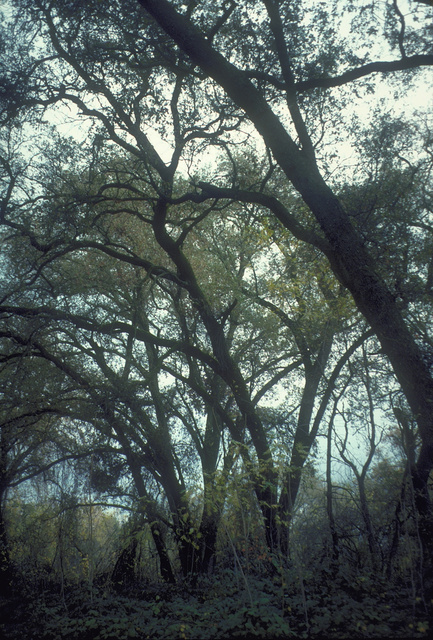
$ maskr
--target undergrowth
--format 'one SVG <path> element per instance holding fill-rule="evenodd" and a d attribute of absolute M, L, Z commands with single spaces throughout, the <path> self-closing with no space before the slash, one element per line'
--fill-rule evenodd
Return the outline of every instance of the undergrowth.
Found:
<path fill-rule="evenodd" d="M 122 594 L 106 589 L 71 588 L 62 594 L 46 591 L 35 596 L 28 592 L 0 604 L 0 636 L 11 640 L 25 639 L 32 640 L 115 640 L 142 639 L 207 640 L 253 638 L 312 638 L 317 637 L 338 638 L 429 637 L 428 609 L 425 604 L 412 600 L 409 592 L 368 575 L 353 577 L 339 575 L 327 580 L 325 575 L 300 582 L 295 574 L 276 579 L 239 576 L 229 570 L 213 578 L 202 579 L 193 589 L 188 583 L 174 587 L 161 585 L 135 585 Z"/>

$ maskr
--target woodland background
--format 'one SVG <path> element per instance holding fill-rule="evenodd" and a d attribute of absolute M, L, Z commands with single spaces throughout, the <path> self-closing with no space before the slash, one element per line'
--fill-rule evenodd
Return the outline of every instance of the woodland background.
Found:
<path fill-rule="evenodd" d="M 152 638 L 427 637 L 433 602 L 431 471 L 433 464 L 433 184 L 433 123 L 432 118 L 433 10 L 431 1 L 181 0 L 9 0 L 4 3 L 0 39 L 0 188 L 0 629 L 7 638 Z"/>

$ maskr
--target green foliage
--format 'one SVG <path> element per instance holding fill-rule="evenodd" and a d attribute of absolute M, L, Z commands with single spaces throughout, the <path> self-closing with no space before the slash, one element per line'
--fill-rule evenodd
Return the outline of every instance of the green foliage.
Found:
<path fill-rule="evenodd" d="M 68 584 L 76 584 L 85 581 L 91 581 L 111 569 L 115 553 L 120 526 L 116 517 L 98 507 L 77 507 L 74 498 L 68 502 L 65 498 L 62 504 L 42 499 L 37 503 L 24 501 L 18 498 L 9 502 L 6 513 L 11 561 L 22 578 L 37 589 L 62 580 Z"/>
<path fill-rule="evenodd" d="M 82 589 L 67 592 L 64 601 L 51 595 L 41 594 L 38 598 L 19 604 L 7 622 L 0 625 L 3 636 L 9 640 L 16 640 L 24 635 L 30 640 L 39 638 L 73 640 L 85 637 L 94 640 L 124 640 L 138 638 L 206 640 L 255 637 L 264 639 L 281 638 L 325 637 L 333 639 L 380 637 L 427 637 L 428 627 L 425 611 L 418 610 L 408 591 L 370 574 L 348 574 L 343 568 L 336 573 L 323 570 L 303 581 L 304 587 L 300 591 L 298 570 L 288 568 L 285 576 L 288 583 L 283 590 L 279 579 L 248 577 L 248 591 L 233 572 L 228 571 L 213 578 L 203 579 L 193 590 L 186 585 L 175 588 L 142 586 L 140 591 L 127 597 L 113 595 L 107 592 L 88 592 Z"/>

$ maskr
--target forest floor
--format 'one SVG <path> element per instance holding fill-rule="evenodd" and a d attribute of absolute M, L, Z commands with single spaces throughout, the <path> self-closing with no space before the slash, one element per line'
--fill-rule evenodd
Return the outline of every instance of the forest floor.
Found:
<path fill-rule="evenodd" d="M 35 593 L 25 589 L 23 593 L 0 601 L 0 637 L 10 640 L 68 639 L 115 640 L 142 639 L 207 640 L 253 638 L 273 639 L 278 638 L 403 638 L 429 637 L 429 607 L 418 598 L 413 598 L 407 588 L 392 588 L 383 581 L 361 576 L 354 582 L 349 582 L 340 577 L 318 587 L 316 580 L 314 588 L 305 580 L 297 589 L 279 585 L 270 579 L 246 576 L 227 571 L 215 577 L 203 579 L 193 588 L 188 584 L 172 586 L 162 585 L 136 584 L 121 593 L 117 590 L 86 585 L 70 587 L 66 589 L 41 589 Z"/>

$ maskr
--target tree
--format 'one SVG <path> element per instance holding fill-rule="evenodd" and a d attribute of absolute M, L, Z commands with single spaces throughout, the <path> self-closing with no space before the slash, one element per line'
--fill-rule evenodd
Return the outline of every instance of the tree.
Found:
<path fill-rule="evenodd" d="M 297 83 L 293 61 L 294 55 L 289 46 L 291 33 L 286 33 L 282 5 L 272 0 L 263 1 L 263 11 L 268 22 L 259 19 L 260 29 L 266 28 L 268 40 L 271 44 L 273 69 L 278 68 L 279 78 L 274 73 L 264 79 L 280 89 L 280 101 L 286 100 L 288 110 L 298 141 L 290 135 L 284 121 L 273 111 L 266 92 L 252 82 L 248 76 L 258 77 L 257 57 L 247 68 L 240 49 L 235 49 L 239 56 L 237 64 L 230 62 L 225 55 L 224 40 L 227 30 L 221 33 L 222 44 L 214 45 L 214 40 L 200 23 L 203 13 L 199 12 L 195 23 L 192 4 L 183 15 L 174 2 L 150 0 L 138 0 L 141 4 L 186 55 L 223 89 L 226 94 L 249 119 L 263 139 L 288 179 L 299 192 L 317 220 L 326 239 L 326 254 L 336 276 L 350 291 L 358 308 L 371 325 L 392 365 L 419 426 L 423 444 L 413 475 L 419 511 L 424 518 L 422 536 L 427 547 L 431 528 L 431 516 L 427 490 L 427 480 L 433 464 L 433 425 L 431 408 L 433 404 L 433 381 L 419 346 L 403 320 L 394 296 L 378 272 L 346 210 L 321 175 L 310 132 L 314 128 L 302 114 L 298 93 L 308 87 L 343 84 L 355 77 L 374 71 L 407 69 L 433 64 L 433 57 L 423 52 L 424 44 L 422 37 L 419 43 L 421 53 L 408 58 L 405 52 L 404 25 L 402 20 L 398 38 L 400 45 L 400 59 L 387 65 L 372 63 L 354 68 L 334 79 L 327 78 L 327 68 L 319 80 L 310 77 Z M 230 192 L 214 190 L 207 193 L 228 197 Z M 227 10 L 221 21 L 225 27 L 232 11 Z M 230 195 L 241 198 L 236 190 Z M 252 21 L 247 21 L 252 30 Z"/>
<path fill-rule="evenodd" d="M 54 466 L 69 459 L 76 458 L 83 454 L 78 437 L 70 438 L 63 421 L 69 413 L 73 394 L 70 389 L 61 385 L 53 370 L 36 357 L 29 343 L 18 341 L 18 350 L 14 344 L 14 331 L 1 331 L 0 372 L 0 568 L 2 579 L 1 587 L 7 592 L 13 577 L 10 555 L 7 527 L 6 504 L 11 490 L 44 474 L 48 475 Z M 54 388 L 56 392 L 56 402 L 53 397 Z"/>
<path fill-rule="evenodd" d="M 18 162 L 8 139 L 3 160 L 2 222 L 11 264 L 17 247 L 24 263 L 14 262 L 20 280 L 3 301 L 2 311 L 30 324 L 37 318 L 49 326 L 56 340 L 33 342 L 38 355 L 52 363 L 83 392 L 89 406 L 97 407 L 98 428 L 118 441 L 151 522 L 161 522 L 161 510 L 154 497 L 162 486 L 186 575 L 191 569 L 198 539 L 190 536 L 210 530 L 207 548 L 212 549 L 218 519 L 204 509 L 200 526 L 195 527 L 187 497 L 190 467 L 185 443 L 190 442 L 191 459 L 200 460 L 205 493 L 218 495 L 214 480 L 220 448 L 227 445 L 223 476 L 231 466 L 230 440 L 238 443 L 263 516 L 269 550 L 279 549 L 299 488 L 302 469 L 312 447 L 339 373 L 364 339 L 362 323 L 344 293 L 345 286 L 379 338 L 419 422 L 423 446 L 413 473 L 426 542 L 430 516 L 426 483 L 431 463 L 431 383 L 426 354 L 429 327 L 426 313 L 422 323 L 423 347 L 414 338 L 414 316 L 429 285 L 430 266 L 417 280 L 418 290 L 405 307 L 403 298 L 414 293 L 412 266 L 427 269 L 428 236 L 418 237 L 428 229 L 428 191 L 418 200 L 426 215 L 414 216 L 411 234 L 398 205 L 389 216 L 393 232 L 382 239 L 380 221 L 392 190 L 380 199 L 384 184 L 414 186 L 420 170 L 408 155 L 391 167 L 389 159 L 396 150 L 388 143 L 358 164 L 361 177 L 347 174 L 330 188 L 320 174 L 330 171 L 339 129 L 356 138 L 343 116 L 346 85 L 371 73 L 415 69 L 432 62 L 421 32 L 401 21 L 397 4 L 387 15 L 388 41 L 400 53 L 396 62 L 379 64 L 357 59 L 347 47 L 337 47 L 339 34 L 325 25 L 341 17 L 339 2 L 328 13 L 294 3 L 265 2 L 253 13 L 249 3 L 225 5 L 222 11 L 211 5 L 141 2 L 165 30 L 165 35 L 134 1 L 108 5 L 35 2 L 16 2 L 19 10 L 7 36 L 11 59 L 15 42 L 20 44 L 20 56 L 12 58 L 5 79 L 12 96 L 2 112 L 3 121 L 13 129 L 24 116 L 33 127 L 53 105 L 67 104 L 92 123 L 81 146 L 59 137 L 50 146 L 45 139 L 41 158 Z M 295 429 L 282 411 L 274 420 L 262 399 L 281 382 L 287 384 L 291 374 L 303 383 L 302 397 L 289 396 L 298 411 Z M 281 481 L 273 451 L 278 422 L 283 422 L 292 452 Z M 205 172 L 200 165 L 207 149 L 220 149 L 219 162 Z M 398 130 L 388 125 L 376 130 L 389 141 Z M 326 92 L 339 85 L 342 95 L 328 102 Z M 410 260 L 400 259 L 402 229 Z M 212 233 L 226 244 L 210 252 Z M 365 166 L 376 161 L 376 172 L 371 178 Z M 32 38 L 13 38 L 18 27 Z M 180 425 L 183 437 L 174 444 L 173 435 Z M 331 277 L 322 256 L 326 256 L 337 279 Z M 168 145 L 158 153 L 158 135 Z M 265 144 L 251 135 L 254 125 Z M 396 283 L 404 279 L 400 301 Z M 282 262 L 268 258 L 279 250 Z M 317 313 L 304 313 L 306 301 Z M 270 341 L 266 333 L 277 333 L 280 338 Z M 248 243 L 260 248 L 256 258 Z"/>

